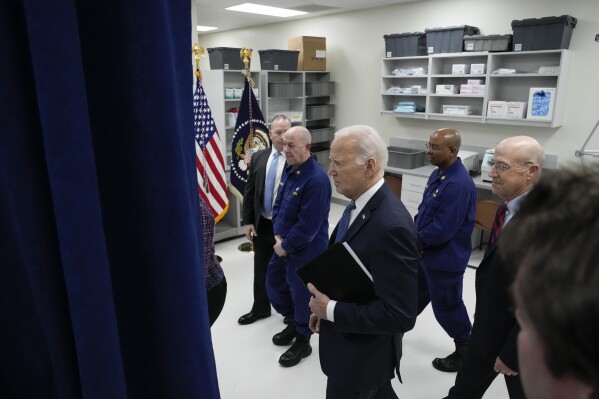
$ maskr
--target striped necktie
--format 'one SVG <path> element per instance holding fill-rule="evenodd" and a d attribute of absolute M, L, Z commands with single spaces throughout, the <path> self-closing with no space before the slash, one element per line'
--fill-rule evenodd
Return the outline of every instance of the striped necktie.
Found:
<path fill-rule="evenodd" d="M 489 242 L 489 246 L 493 245 L 496 241 L 498 237 L 500 231 L 504 223 L 505 219 L 505 215 L 508 208 L 506 202 L 500 205 L 497 211 L 493 225 L 492 225 L 490 241 Z"/>
<path fill-rule="evenodd" d="M 335 243 L 340 242 L 347 231 L 351 217 L 351 213 L 356 207 L 355 202 L 351 201 L 347 206 L 344 211 L 340 220 L 336 234 Z"/>

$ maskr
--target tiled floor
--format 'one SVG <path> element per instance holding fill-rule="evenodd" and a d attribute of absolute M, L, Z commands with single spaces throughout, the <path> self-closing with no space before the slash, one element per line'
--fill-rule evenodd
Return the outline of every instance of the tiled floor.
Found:
<path fill-rule="evenodd" d="M 222 313 L 212 328 L 212 334 L 221 394 L 222 399 L 317 399 L 325 397 L 326 378 L 320 368 L 318 353 L 318 336 L 314 335 L 311 341 L 314 350 L 313 354 L 294 367 L 287 369 L 278 365 L 278 358 L 288 348 L 274 346 L 271 341 L 272 336 L 284 328 L 282 317 L 273 312 L 273 316 L 247 326 L 241 326 L 236 322 L 239 316 L 249 311 L 252 303 L 252 289 L 253 265 L 252 254 L 239 252 L 236 247 L 246 239 L 237 239 L 216 245 L 217 254 L 221 256 L 228 284 L 227 299 Z M 403 385 L 394 378 L 393 386 L 400 399 L 439 399 L 444 397 L 455 380 L 455 375 L 437 371 L 430 365 L 433 358 L 447 355 L 453 351 L 453 343 L 437 323 L 429 306 L 418 318 L 415 328 L 404 336 L 402 371 Z M 464 298 L 471 317 L 475 304 L 474 283 L 475 270 L 469 268 L 466 272 L 464 284 Z M 503 378 L 497 378 L 483 399 L 497 399 L 508 398 Z M 332 229 L 340 217 L 343 210 L 342 206 L 333 204 L 330 217 Z M 471 264 L 478 265 L 482 256 L 478 250 L 474 250 Z"/>

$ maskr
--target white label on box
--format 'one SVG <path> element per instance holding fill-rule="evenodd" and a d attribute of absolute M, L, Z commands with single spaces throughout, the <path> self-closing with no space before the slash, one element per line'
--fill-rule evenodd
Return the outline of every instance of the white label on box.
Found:
<path fill-rule="evenodd" d="M 436 94 L 455 94 L 455 85 L 436 85 Z"/>
<path fill-rule="evenodd" d="M 430 46 L 432 47 L 428 47 L 428 53 L 430 54 L 434 52 L 434 47 Z"/>
<path fill-rule="evenodd" d="M 472 42 L 470 42 L 466 44 L 466 46 L 465 50 L 469 51 L 473 51 L 474 49 L 474 43 Z"/>
<path fill-rule="evenodd" d="M 223 69 L 228 70 L 229 70 L 229 64 L 224 63 L 226 64 L 223 65 Z"/>
<path fill-rule="evenodd" d="M 387 58 L 391 58 L 392 56 L 392 52 L 387 52 L 386 55 Z"/>
<path fill-rule="evenodd" d="M 527 104 L 526 102 L 507 102 L 506 105 L 506 118 L 515 119 L 520 119 L 524 118 L 524 116 Z"/>
<path fill-rule="evenodd" d="M 326 50 L 316 50 L 316 54 L 315 57 L 318 58 L 326 58 Z"/>
<path fill-rule="evenodd" d="M 520 43 L 518 43 L 514 45 L 514 51 L 521 51 L 522 49 L 522 44 Z"/>
<path fill-rule="evenodd" d="M 274 70 L 277 71 L 279 70 L 279 68 L 278 64 L 275 64 L 274 66 Z"/>

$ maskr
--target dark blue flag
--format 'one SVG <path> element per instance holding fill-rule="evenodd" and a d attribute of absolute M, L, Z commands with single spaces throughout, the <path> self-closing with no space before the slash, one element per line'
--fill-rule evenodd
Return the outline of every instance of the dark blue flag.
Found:
<path fill-rule="evenodd" d="M 231 185 L 230 189 L 242 202 L 244 189 L 248 176 L 248 166 L 253 153 L 262 149 L 268 148 L 270 144 L 268 133 L 269 130 L 261 111 L 252 89 L 251 90 L 249 79 L 246 77 L 240 105 L 232 141 L 232 152 L 230 174 Z"/>

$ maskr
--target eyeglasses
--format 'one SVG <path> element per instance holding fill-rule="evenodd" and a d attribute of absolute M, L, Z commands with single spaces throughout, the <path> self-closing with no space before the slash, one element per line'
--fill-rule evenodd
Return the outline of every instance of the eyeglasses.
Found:
<path fill-rule="evenodd" d="M 439 145 L 435 144 L 427 143 L 425 145 L 426 149 L 434 152 L 444 148 L 455 148 L 450 146 L 448 147 L 444 147 L 440 148 Z"/>
<path fill-rule="evenodd" d="M 500 173 L 505 172 L 509 170 L 518 166 L 528 165 L 529 164 L 533 164 L 533 162 L 532 161 L 528 161 L 512 165 L 502 162 L 489 161 L 489 166 L 491 167 L 495 167 L 496 171 Z"/>

